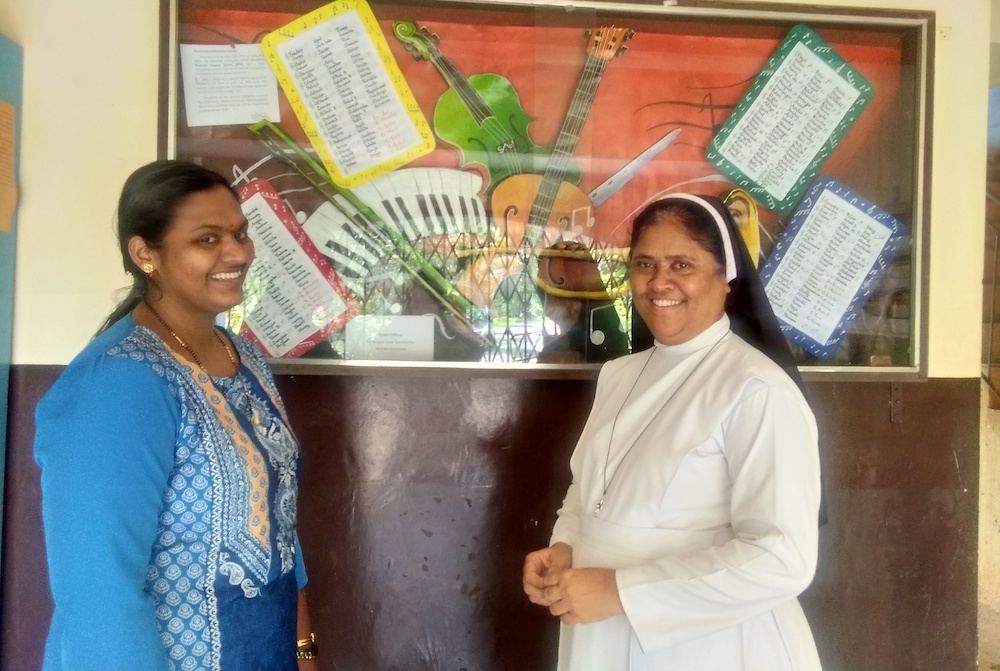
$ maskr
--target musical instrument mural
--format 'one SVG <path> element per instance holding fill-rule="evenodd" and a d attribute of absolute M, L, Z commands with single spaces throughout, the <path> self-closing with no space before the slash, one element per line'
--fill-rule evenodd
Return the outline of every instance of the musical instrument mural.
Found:
<path fill-rule="evenodd" d="M 593 224 L 593 206 L 587 194 L 565 179 L 582 129 L 607 64 L 625 51 L 628 42 L 634 34 L 630 29 L 612 27 L 598 28 L 588 34 L 585 64 L 545 171 L 542 175 L 517 175 L 509 177 L 494 189 L 491 199 L 491 209 L 498 232 L 498 240 L 503 247 L 516 249 L 526 241 L 529 249 L 544 241 L 550 244 L 565 236 L 578 238 L 588 234 Z"/>
<path fill-rule="evenodd" d="M 548 146 L 537 145 L 527 136 L 528 117 L 507 79 L 487 73 L 466 78 L 437 48 L 434 36 L 411 21 L 395 21 L 392 31 L 412 55 L 433 63 L 450 87 L 435 105 L 434 126 L 439 138 L 460 149 L 463 169 L 427 168 L 398 169 L 347 191 L 333 183 L 319 165 L 274 124 L 262 121 L 251 129 L 275 157 L 290 165 L 326 198 L 302 223 L 307 235 L 339 271 L 345 283 L 370 312 L 403 312 L 399 277 L 409 275 L 469 331 L 482 324 L 482 308 L 493 315 L 481 337 L 493 347 L 486 359 L 531 360 L 552 341 L 543 329 L 533 336 L 525 333 L 528 322 L 545 321 L 546 306 L 555 301 L 584 301 L 578 324 L 556 330 L 582 330 L 583 349 L 593 348 L 592 360 L 603 360 L 628 350 L 622 319 L 623 256 L 606 255 L 600 260 L 578 241 L 572 253 L 601 285 L 599 300 L 593 290 L 552 292 L 541 275 L 552 277 L 550 264 L 542 272 L 537 262 L 556 241 L 586 239 L 593 222 L 594 203 L 576 184 L 581 174 L 572 157 L 607 63 L 623 53 L 633 31 L 612 26 L 584 32 L 586 59 L 555 142 Z M 602 184 L 595 193 L 602 203 L 677 138 L 674 130 Z M 605 282 L 614 275 L 616 289 L 608 293 Z M 617 271 L 606 269 L 610 258 L 619 265 Z M 465 170 L 478 164 L 483 170 Z M 480 193 L 490 201 L 485 207 Z"/>
<path fill-rule="evenodd" d="M 359 281 L 375 262 L 381 264 L 392 258 L 437 300 L 439 304 L 460 321 L 468 325 L 480 316 L 478 309 L 456 290 L 452 282 L 412 244 L 393 209 L 383 203 L 383 212 L 389 213 L 389 219 L 384 218 L 354 192 L 336 185 L 320 164 L 286 135 L 281 129 L 270 122 L 261 121 L 250 129 L 273 156 L 291 167 L 319 192 L 333 208 L 343 214 L 341 228 L 355 244 L 334 244 L 329 240 L 313 240 L 321 250 L 331 249 L 341 253 L 333 258 L 334 263 L 348 261 L 361 264 L 361 268 L 348 269 L 344 282 L 362 298 L 366 297 Z M 374 188 L 370 183 L 366 187 L 369 192 Z M 420 237 L 411 230 L 412 238 Z M 462 225 L 469 225 L 464 217 Z"/>
<path fill-rule="evenodd" d="M 630 29 L 611 26 L 587 31 L 586 59 L 548 163 L 543 175 L 523 174 L 509 176 L 493 189 L 490 206 L 497 232 L 496 243 L 499 253 L 515 253 L 526 260 L 525 268 L 534 281 L 526 282 L 524 268 L 520 275 L 513 277 L 513 291 L 520 293 L 521 300 L 504 302 L 508 325 L 502 333 L 505 340 L 518 340 L 508 324 L 512 321 L 529 322 L 538 311 L 535 300 L 539 286 L 546 294 L 542 270 L 536 267 L 543 249 L 567 240 L 578 241 L 587 237 L 593 224 L 593 205 L 586 193 L 566 179 L 568 168 L 606 66 L 610 60 L 622 54 L 633 33 Z M 583 302 L 579 319 L 587 320 L 592 312 L 587 295 L 561 297 Z M 584 330 L 584 353 L 598 331 L 592 328 L 592 320 Z M 559 329 L 567 332 L 581 328 L 575 323 Z M 589 250 L 585 250 L 584 263 L 593 263 Z M 545 315 L 545 304 L 540 311 Z"/>
<path fill-rule="evenodd" d="M 631 315 L 627 273 L 628 235 L 634 213 L 649 201 L 677 191 L 724 197 L 738 219 L 755 261 L 764 260 L 784 220 L 733 183 L 706 159 L 706 148 L 739 101 L 780 39 L 780 33 L 690 35 L 669 25 L 608 10 L 597 16 L 529 16 L 501 4 L 492 9 L 422 5 L 372 7 L 400 74 L 437 140 L 431 153 L 347 188 L 334 183 L 280 91 L 281 122 L 199 128 L 179 137 L 178 156 L 191 156 L 222 172 L 232 172 L 241 185 L 256 177 L 271 181 L 295 213 L 303 231 L 335 269 L 361 307 L 361 317 L 433 315 L 445 340 L 463 339 L 469 346 L 445 352 L 434 345 L 437 360 L 594 362 L 631 350 Z M 234 12 L 193 19 L 180 27 L 183 43 L 253 43 L 294 16 L 258 15 L 245 27 L 233 27 Z M 352 107 L 351 91 L 364 91 L 375 113 L 364 121 L 373 126 L 384 102 L 366 72 L 381 64 L 350 47 L 344 52 L 362 60 L 322 66 L 346 77 L 334 89 L 310 93 L 314 100 Z M 868 110 L 827 164 L 835 174 L 875 136 L 864 126 L 877 120 L 880 97 Z M 887 62 L 886 47 L 857 45 L 842 53 L 890 96 L 892 88 L 870 64 Z M 322 356 L 347 356 L 335 332 Z"/>

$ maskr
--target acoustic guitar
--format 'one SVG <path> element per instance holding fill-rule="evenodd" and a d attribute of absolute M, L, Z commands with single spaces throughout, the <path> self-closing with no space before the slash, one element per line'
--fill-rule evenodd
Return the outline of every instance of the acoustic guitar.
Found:
<path fill-rule="evenodd" d="M 544 173 L 512 175 L 498 184 L 492 192 L 490 205 L 494 223 L 497 227 L 496 243 L 502 248 L 537 250 L 540 245 L 548 246 L 562 237 L 574 238 L 587 233 L 593 225 L 593 206 L 588 196 L 565 178 L 582 129 L 607 64 L 625 51 L 627 43 L 635 33 L 631 30 L 612 26 L 588 31 L 585 64 Z"/>

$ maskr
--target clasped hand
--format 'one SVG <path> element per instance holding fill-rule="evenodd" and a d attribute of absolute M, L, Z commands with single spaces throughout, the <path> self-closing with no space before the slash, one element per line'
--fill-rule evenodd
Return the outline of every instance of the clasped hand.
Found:
<path fill-rule="evenodd" d="M 525 559 L 523 574 L 523 588 L 531 602 L 545 607 L 565 624 L 575 624 L 597 622 L 624 612 L 620 599 L 613 570 L 601 568 L 572 569 L 572 548 L 564 543 L 557 543 L 551 546 L 528 554 Z"/>

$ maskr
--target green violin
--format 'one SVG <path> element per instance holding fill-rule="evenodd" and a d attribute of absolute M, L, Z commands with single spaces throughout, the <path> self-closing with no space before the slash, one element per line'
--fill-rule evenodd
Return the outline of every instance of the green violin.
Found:
<path fill-rule="evenodd" d="M 543 174 L 552 145 L 536 145 L 528 135 L 527 128 L 532 119 L 522 108 L 518 95 L 511 82 L 498 74 L 488 73 L 475 74 L 467 78 L 437 48 L 438 37 L 411 21 L 393 21 L 393 32 L 415 59 L 430 61 L 449 85 L 449 89 L 439 98 L 433 113 L 433 126 L 438 137 L 459 150 L 463 166 L 474 165 L 482 166 L 487 194 L 499 182 L 513 174 Z M 575 165 L 569 169 L 566 179 L 578 184 L 581 176 L 580 168 Z"/>

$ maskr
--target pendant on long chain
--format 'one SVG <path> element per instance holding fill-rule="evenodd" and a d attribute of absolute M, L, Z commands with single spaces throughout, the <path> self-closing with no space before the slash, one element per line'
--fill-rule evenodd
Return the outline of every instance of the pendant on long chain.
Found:
<path fill-rule="evenodd" d="M 238 370 L 237 375 L 242 387 L 243 392 L 249 412 L 249 419 L 254 426 L 259 426 L 262 421 L 256 410 L 253 399 L 253 396 L 245 379 L 242 377 L 242 373 Z"/>
<path fill-rule="evenodd" d="M 594 517 L 597 517 L 602 510 L 603 508 L 603 497 L 602 497 L 596 506 L 593 513 Z"/>
<path fill-rule="evenodd" d="M 249 419 L 252 425 L 256 426 L 260 426 L 262 422 L 261 418 L 258 413 L 250 396 L 248 391 L 245 388 L 246 398 L 249 414 Z"/>

